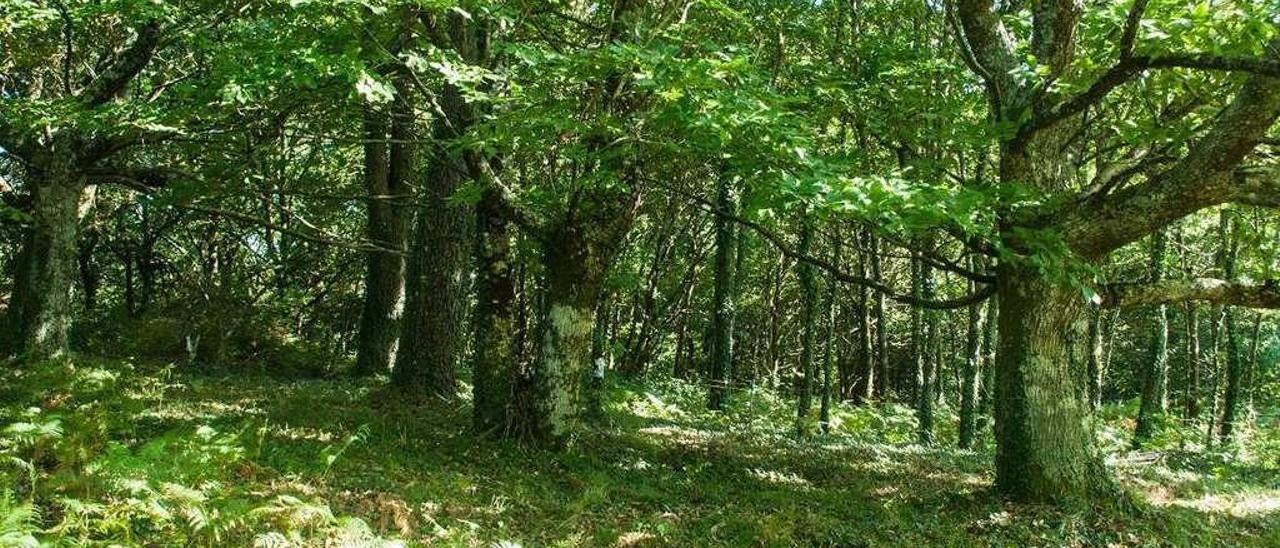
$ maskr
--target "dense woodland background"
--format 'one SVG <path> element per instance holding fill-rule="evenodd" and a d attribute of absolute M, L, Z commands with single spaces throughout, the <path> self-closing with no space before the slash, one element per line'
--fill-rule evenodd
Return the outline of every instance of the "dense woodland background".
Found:
<path fill-rule="evenodd" d="M 400 1 L 0 0 L 0 356 L 6 357 L 0 391 L 0 544 L 256 545 L 501 544 L 851 545 L 952 544 L 1276 545 L 1280 528 L 1280 280 L 1280 3 L 1275 0 Z"/>

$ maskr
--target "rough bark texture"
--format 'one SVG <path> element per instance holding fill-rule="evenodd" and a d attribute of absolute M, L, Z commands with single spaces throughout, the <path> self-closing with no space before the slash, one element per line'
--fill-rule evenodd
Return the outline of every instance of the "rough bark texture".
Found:
<path fill-rule="evenodd" d="M 407 199 L 403 159 L 398 157 L 396 175 L 392 178 L 388 153 L 386 120 L 382 114 L 370 109 L 365 114 L 364 176 L 369 198 L 367 205 L 367 237 L 371 245 L 378 248 L 367 251 L 363 306 L 359 333 L 355 374 L 369 375 L 389 372 L 392 364 L 393 349 L 398 335 L 400 308 L 402 304 L 404 283 L 404 257 L 399 251 L 404 249 L 408 210 L 399 201 Z"/>
<path fill-rule="evenodd" d="M 511 253 L 511 236 L 508 223 L 493 192 L 488 192 L 478 205 L 475 250 L 476 272 L 476 304 L 474 310 L 472 369 L 473 375 L 473 424 L 479 432 L 507 434 L 512 386 L 518 355 L 517 340 L 516 293 Z"/>
<path fill-rule="evenodd" d="M 462 294 L 465 290 L 469 228 L 474 222 L 466 206 L 455 201 L 454 195 L 465 180 L 466 165 L 446 150 L 436 149 L 430 158 L 421 190 L 420 204 L 407 261 L 406 290 L 402 335 L 393 373 L 393 383 L 411 395 L 451 399 L 458 390 L 456 371 L 463 346 L 461 338 L 465 322 Z M 441 108 L 449 119 L 450 126 L 438 125 L 436 135 L 440 138 L 452 138 L 467 119 L 465 105 L 458 89 L 450 85 L 441 94 Z"/>
<path fill-rule="evenodd" d="M 56 358 L 68 352 L 67 335 L 72 311 L 71 290 L 75 279 L 79 221 L 78 211 L 81 195 L 85 187 L 83 179 L 73 170 L 70 157 L 50 158 L 37 164 L 40 175 L 33 180 L 33 200 L 30 224 L 21 250 L 12 302 L 9 309 L 10 352 L 34 361 Z"/>
<path fill-rule="evenodd" d="M 1082 303 L 1077 292 L 1050 284 L 1025 266 L 1002 264 L 998 270 L 1001 280 L 999 296 L 999 348 L 997 353 L 995 402 L 997 446 L 996 463 L 998 490 L 1015 499 L 1040 502 L 1085 503 L 1095 496 L 1113 494 L 1108 475 L 1092 446 L 1093 429 L 1090 409 L 1084 397 L 1083 377 L 1072 371 L 1067 362 L 1065 333 L 1083 318 Z"/>
<path fill-rule="evenodd" d="M 1140 409 L 1134 434 L 1133 445 L 1137 449 L 1152 435 L 1156 416 L 1167 412 L 1168 316 L 1167 308 L 1164 304 L 1156 307 L 1149 359 L 1145 364 L 1142 385 Z M 1150 274 L 1152 283 L 1159 283 L 1163 277 L 1163 266 L 1166 244 L 1164 232 L 1158 232 L 1153 238 L 1150 256 Z"/>

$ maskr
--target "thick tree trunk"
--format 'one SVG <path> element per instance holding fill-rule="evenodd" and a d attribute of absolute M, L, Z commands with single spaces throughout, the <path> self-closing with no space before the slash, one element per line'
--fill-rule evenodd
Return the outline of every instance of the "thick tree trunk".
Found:
<path fill-rule="evenodd" d="M 543 248 L 543 259 L 546 272 L 545 302 L 539 323 L 539 346 L 533 371 L 531 404 L 524 415 L 513 417 L 519 435 L 533 444 L 551 448 L 560 448 L 571 442 L 579 427 L 582 409 L 581 394 L 589 373 L 595 311 L 606 269 L 604 264 L 613 257 L 588 240 L 576 223 L 570 223 L 548 236 Z"/>
<path fill-rule="evenodd" d="M 364 174 L 366 190 L 369 195 L 367 206 L 367 236 L 369 243 L 377 248 L 367 252 L 363 307 L 358 338 L 357 357 L 354 372 L 360 375 L 387 373 L 391 368 L 393 352 L 398 334 L 398 326 L 404 286 L 404 258 L 400 251 L 404 248 L 408 209 L 401 202 L 408 199 L 405 181 L 407 165 L 402 143 L 391 145 L 400 149 L 396 156 L 394 177 L 388 155 L 386 120 L 382 114 L 370 109 L 365 114 Z"/>
<path fill-rule="evenodd" d="M 1083 318 L 1083 303 L 1078 291 L 1054 285 L 1040 277 L 1034 268 L 1003 263 L 999 268 L 999 346 L 996 358 L 996 484 L 999 491 L 1015 499 L 1044 502 L 1087 503 L 1096 495 L 1109 494 L 1114 492 L 1109 476 L 1092 446 L 1092 417 L 1085 395 L 1084 378 L 1069 368 L 1064 334 Z"/>
<path fill-rule="evenodd" d="M 511 236 L 508 222 L 501 212 L 498 198 L 490 192 L 480 202 L 477 209 L 477 229 L 475 245 L 476 277 L 476 303 L 474 311 L 474 351 L 472 357 L 473 387 L 473 424 L 477 431 L 507 435 L 512 394 L 512 384 L 518 359 L 516 294 L 511 252 Z"/>
<path fill-rule="evenodd" d="M 431 157 L 421 191 L 420 206 L 414 225 L 413 241 L 408 254 L 402 334 L 392 378 L 394 384 L 415 397 L 431 396 L 447 399 L 455 398 L 458 388 L 456 370 L 462 353 L 465 322 L 463 295 L 466 289 L 468 237 L 474 219 L 467 206 L 457 203 L 453 197 L 465 180 L 466 168 L 464 163 L 444 150 L 436 150 Z M 453 127 L 438 126 L 436 134 L 438 138 L 451 138 L 466 127 L 466 107 L 458 89 L 449 84 L 441 94 L 441 106 Z"/>
<path fill-rule="evenodd" d="M 73 171 L 69 159 L 53 159 L 39 164 L 42 175 L 34 181 L 31 220 L 22 248 L 12 301 L 9 309 L 10 352 L 23 356 L 31 362 L 60 357 L 68 352 L 68 330 L 71 320 L 71 291 L 75 278 L 77 247 L 79 232 L 79 203 L 85 187 L 83 179 Z"/>
<path fill-rule="evenodd" d="M 968 317 L 966 359 L 962 370 L 960 408 L 959 447 L 966 449 L 971 448 L 977 433 L 978 396 L 982 377 L 983 335 L 986 319 L 986 308 L 984 303 L 977 303 L 969 306 Z M 970 256 L 970 266 L 976 269 L 980 264 L 973 256 Z M 970 291 L 976 290 L 978 285 L 970 283 Z"/>
<path fill-rule="evenodd" d="M 734 300 L 736 239 L 734 234 L 735 224 L 729 217 L 736 212 L 734 200 L 727 176 L 722 176 L 717 191 L 717 214 L 715 220 L 715 264 L 711 327 L 712 331 L 711 346 L 708 408 L 714 410 L 722 409 L 728 394 L 733 353 Z"/>

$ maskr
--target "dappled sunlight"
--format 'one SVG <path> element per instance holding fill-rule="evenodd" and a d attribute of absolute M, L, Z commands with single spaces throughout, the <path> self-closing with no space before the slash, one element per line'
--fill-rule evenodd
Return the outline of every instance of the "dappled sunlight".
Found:
<path fill-rule="evenodd" d="M 1196 499 L 1183 499 L 1161 500 L 1153 498 L 1152 502 L 1159 505 L 1169 505 L 1189 508 L 1203 512 L 1225 514 L 1238 517 L 1254 517 L 1271 515 L 1280 512 L 1280 489 L 1255 492 L 1214 495 L 1208 494 Z"/>

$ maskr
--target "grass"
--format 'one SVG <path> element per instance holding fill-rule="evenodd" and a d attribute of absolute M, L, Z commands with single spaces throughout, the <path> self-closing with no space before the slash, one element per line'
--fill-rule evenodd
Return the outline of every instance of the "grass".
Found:
<path fill-rule="evenodd" d="M 70 372 L 10 373 L 2 391 L 0 455 L 9 459 L 0 476 L 16 486 L 0 497 L 0 544 L 29 542 L 146 545 L 302 545 L 589 546 L 622 545 L 1043 546 L 1078 545 L 1280 546 L 1280 479 L 1263 461 L 1186 451 L 1113 456 L 1118 475 L 1149 504 L 1134 515 L 1100 508 L 1070 512 L 1003 502 L 991 493 L 990 440 L 978 452 L 912 445 L 910 412 L 894 406 L 881 411 L 840 406 L 831 433 L 795 441 L 789 401 L 765 391 L 740 393 L 728 413 L 706 413 L 698 387 L 676 383 L 609 388 L 603 419 L 569 451 L 557 454 L 526 450 L 514 444 L 479 439 L 469 431 L 469 406 L 457 403 L 407 407 L 374 381 L 291 380 L 92 360 Z M 954 439 L 953 431 L 941 429 L 943 443 Z"/>

